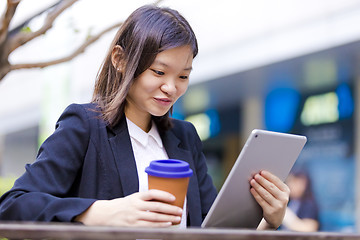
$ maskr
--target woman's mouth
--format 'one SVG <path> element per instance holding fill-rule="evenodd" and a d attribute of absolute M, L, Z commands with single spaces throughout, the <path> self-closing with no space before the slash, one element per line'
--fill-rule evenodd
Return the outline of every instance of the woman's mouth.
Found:
<path fill-rule="evenodd" d="M 172 102 L 169 98 L 154 98 L 157 103 L 162 105 L 165 106 L 169 106 Z"/>

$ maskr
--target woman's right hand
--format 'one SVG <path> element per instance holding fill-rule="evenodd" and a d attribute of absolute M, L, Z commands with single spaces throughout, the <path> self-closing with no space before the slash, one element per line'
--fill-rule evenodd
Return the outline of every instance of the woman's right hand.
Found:
<path fill-rule="evenodd" d="M 76 217 L 75 221 L 81 222 L 86 225 L 97 225 L 120 226 L 145 227 L 167 227 L 172 225 L 172 223 L 178 224 L 181 221 L 182 209 L 176 206 L 170 204 L 176 199 L 172 194 L 158 190 L 150 190 L 146 192 L 138 192 L 126 197 L 109 200 L 99 200 L 95 202 L 84 212 Z"/>

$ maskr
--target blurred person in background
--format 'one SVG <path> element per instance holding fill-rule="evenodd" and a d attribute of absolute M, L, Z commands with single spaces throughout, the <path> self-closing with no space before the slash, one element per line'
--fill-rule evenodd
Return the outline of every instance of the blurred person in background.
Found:
<path fill-rule="evenodd" d="M 308 232 L 317 231 L 319 228 L 318 213 L 318 209 L 316 201 L 313 194 L 311 185 L 311 181 L 305 167 L 299 167 L 295 166 L 289 175 L 286 181 L 287 184 L 290 189 L 290 198 L 289 202 L 283 222 L 280 229 L 284 230 L 299 231 Z"/>

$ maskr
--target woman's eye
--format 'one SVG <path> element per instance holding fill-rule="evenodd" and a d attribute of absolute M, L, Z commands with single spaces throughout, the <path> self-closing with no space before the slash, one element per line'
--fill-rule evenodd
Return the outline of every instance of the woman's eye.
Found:
<path fill-rule="evenodd" d="M 180 79 L 188 79 L 188 76 L 180 76 Z"/>
<path fill-rule="evenodd" d="M 164 72 L 152 69 L 153 72 L 158 75 L 161 76 L 165 74 Z"/>

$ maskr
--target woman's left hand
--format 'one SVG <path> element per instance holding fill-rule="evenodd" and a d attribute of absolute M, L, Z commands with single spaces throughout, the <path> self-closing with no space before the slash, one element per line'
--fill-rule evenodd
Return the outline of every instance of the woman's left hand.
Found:
<path fill-rule="evenodd" d="M 283 220 L 286 210 L 289 199 L 290 190 L 288 186 L 283 182 L 279 178 L 267 171 L 262 171 L 255 175 L 250 181 L 251 188 L 250 190 L 255 199 L 262 208 L 263 210 L 263 216 L 267 223 L 273 228 L 277 229 L 281 224 Z"/>

